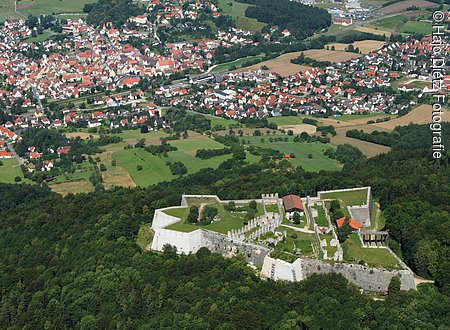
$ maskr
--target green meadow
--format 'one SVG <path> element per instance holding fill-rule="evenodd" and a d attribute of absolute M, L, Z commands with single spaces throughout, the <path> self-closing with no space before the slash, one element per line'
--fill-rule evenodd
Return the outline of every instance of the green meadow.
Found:
<path fill-rule="evenodd" d="M 245 12 L 249 5 L 249 4 L 242 3 L 232 0 L 219 0 L 219 5 L 223 13 L 232 17 L 236 22 L 236 26 L 241 29 L 248 30 L 254 32 L 260 32 L 265 25 L 265 24 L 256 20 L 256 19 L 245 17 Z"/>
<path fill-rule="evenodd" d="M 24 181 L 24 177 L 22 171 L 18 165 L 17 160 L 13 158 L 11 159 L 0 159 L 0 161 L 4 164 L 0 166 L 0 182 L 3 183 L 15 183 L 14 179 L 16 178 L 14 177 L 20 177 Z"/>
<path fill-rule="evenodd" d="M 254 55 L 256 56 L 248 56 L 244 58 L 240 58 L 233 61 L 220 64 L 215 67 L 210 71 L 212 72 L 222 72 L 231 70 L 244 66 L 246 63 L 251 62 L 257 59 L 262 59 L 262 56 L 258 55 Z"/>
<path fill-rule="evenodd" d="M 169 168 L 166 164 L 168 162 L 181 162 L 187 166 L 188 174 L 197 172 L 204 168 L 216 168 L 224 161 L 232 157 L 229 155 L 223 155 L 206 159 L 202 159 L 195 157 L 197 149 L 216 149 L 225 147 L 220 143 L 207 137 L 201 136 L 192 139 L 169 141 L 170 144 L 178 148 L 178 150 L 169 152 L 167 157 L 162 157 L 154 155 L 141 148 L 125 149 L 113 153 L 113 158 L 117 163 L 128 171 L 136 185 L 143 187 L 158 183 L 164 181 L 169 181 L 178 177 L 177 175 L 172 175 Z M 257 162 L 259 157 L 247 155 L 247 160 L 251 162 Z M 137 170 L 138 165 L 142 166 L 142 170 Z"/>
<path fill-rule="evenodd" d="M 18 12 L 26 17 L 30 14 L 37 16 L 44 14 L 49 14 L 74 13 L 79 13 L 83 11 L 83 5 L 95 2 L 95 1 L 90 0 L 31 0 L 22 0 L 17 4 L 18 8 Z"/>
<path fill-rule="evenodd" d="M 433 31 L 432 24 L 428 22 L 412 21 L 407 21 L 403 26 L 400 31 L 400 32 L 405 33 L 416 34 L 414 33 L 427 35 L 432 33 Z"/>
<path fill-rule="evenodd" d="M 269 140 L 272 136 L 265 135 L 263 136 L 253 136 L 244 138 L 246 144 L 277 150 L 285 154 L 294 154 L 295 158 L 290 159 L 289 161 L 298 166 L 302 166 L 306 171 L 314 171 L 327 170 L 331 171 L 335 170 L 339 170 L 343 167 L 337 160 L 331 159 L 324 155 L 322 153 L 333 145 L 329 144 L 325 144 L 316 142 L 312 143 L 300 142 L 293 142 L 293 138 L 289 137 L 287 142 L 270 142 Z M 307 157 L 311 154 L 312 158 Z"/>

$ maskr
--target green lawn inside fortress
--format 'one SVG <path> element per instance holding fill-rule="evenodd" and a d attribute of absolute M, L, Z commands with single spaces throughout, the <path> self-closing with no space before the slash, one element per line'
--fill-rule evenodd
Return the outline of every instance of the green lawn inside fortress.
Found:
<path fill-rule="evenodd" d="M 188 223 L 186 220 L 189 213 L 189 207 L 184 208 L 170 209 L 163 212 L 166 214 L 180 218 L 180 221 L 165 228 L 183 232 L 191 232 L 200 228 L 206 229 L 220 233 L 225 234 L 230 230 L 235 229 L 241 229 L 244 225 L 246 212 L 232 212 L 225 210 L 224 205 L 220 203 L 215 199 L 209 198 L 192 198 L 188 200 L 188 205 L 190 206 L 194 205 L 199 206 L 203 204 L 209 205 L 217 208 L 219 213 L 220 220 L 215 221 L 208 225 L 204 225 Z M 256 216 L 263 215 L 263 209 L 262 204 L 258 203 Z"/>
<path fill-rule="evenodd" d="M 300 232 L 293 229 L 281 226 L 276 230 L 281 233 L 286 232 L 286 238 L 282 241 L 276 244 L 273 251 L 271 253 L 271 257 L 280 259 L 284 260 L 288 262 L 294 262 L 297 258 L 302 257 L 310 257 L 314 256 L 314 251 L 313 246 L 317 245 L 313 234 Z"/>
<path fill-rule="evenodd" d="M 358 234 L 352 233 L 346 241 L 342 245 L 344 256 L 344 262 L 357 263 L 367 264 L 369 266 L 373 267 L 391 269 L 399 269 L 401 268 L 397 260 L 387 249 L 379 248 L 363 248 L 359 239 Z"/>

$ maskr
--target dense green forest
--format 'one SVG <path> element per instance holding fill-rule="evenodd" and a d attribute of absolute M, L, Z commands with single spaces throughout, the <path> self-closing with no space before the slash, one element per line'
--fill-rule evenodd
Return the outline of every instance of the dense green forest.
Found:
<path fill-rule="evenodd" d="M 389 153 L 345 165 L 341 172 L 308 173 L 286 161 L 271 161 L 250 165 L 238 160 L 227 161 L 216 170 L 206 169 L 186 177 L 147 188 L 119 189 L 62 197 L 51 192 L 48 188 L 24 185 L 0 185 L 0 288 L 1 292 L 0 329 L 65 329 L 69 328 L 88 329 L 104 328 L 135 329 L 173 328 L 206 329 L 210 328 L 233 329 L 378 328 L 447 328 L 449 324 L 450 268 L 448 238 L 450 227 L 450 170 L 448 154 L 438 162 L 432 159 L 429 145 L 430 133 L 426 126 L 408 126 L 398 138 L 401 143 Z M 171 248 L 162 253 L 144 252 L 135 244 L 140 225 L 151 222 L 154 209 L 179 204 L 182 193 L 217 194 L 222 198 L 257 198 L 262 193 L 315 195 L 317 190 L 372 185 L 374 197 L 379 198 L 392 238 L 392 246 L 418 274 L 436 281 L 436 285 L 425 285 L 415 292 L 399 292 L 397 285 L 392 285 L 386 301 L 373 300 L 369 295 L 363 294 L 339 275 L 314 276 L 300 283 L 285 283 L 262 280 L 247 266 L 242 258 L 225 259 L 204 249 L 191 256 L 177 256 Z"/>
<path fill-rule="evenodd" d="M 100 0 L 96 3 L 85 6 L 84 11 L 88 13 L 87 19 L 87 23 L 98 26 L 110 22 L 115 26 L 119 26 L 125 23 L 129 17 L 143 14 L 145 11 L 145 7 L 139 5 L 131 0 Z"/>
<path fill-rule="evenodd" d="M 270 26 L 277 26 L 282 30 L 287 29 L 298 38 L 301 39 L 311 36 L 315 32 L 328 27 L 331 25 L 331 15 L 325 10 L 315 7 L 308 6 L 295 2 L 287 0 L 280 0 L 276 1 L 266 0 L 238 0 L 251 5 L 245 10 L 245 16 L 257 19 L 258 21 L 266 23 Z"/>

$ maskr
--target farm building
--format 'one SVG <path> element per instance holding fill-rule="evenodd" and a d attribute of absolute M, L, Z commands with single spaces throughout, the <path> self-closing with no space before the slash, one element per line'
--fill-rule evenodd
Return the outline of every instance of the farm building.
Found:
<path fill-rule="evenodd" d="M 287 218 L 291 218 L 295 212 L 298 212 L 302 217 L 304 214 L 304 207 L 301 199 L 299 196 L 290 194 L 292 195 L 289 195 L 285 196 L 282 198 Z"/>

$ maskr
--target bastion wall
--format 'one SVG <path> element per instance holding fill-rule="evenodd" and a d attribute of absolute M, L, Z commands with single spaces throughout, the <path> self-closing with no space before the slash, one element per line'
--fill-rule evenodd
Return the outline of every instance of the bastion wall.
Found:
<path fill-rule="evenodd" d="M 402 290 L 410 290 L 415 288 L 413 273 L 410 269 L 394 270 L 389 270 L 367 267 L 362 265 L 341 263 L 329 263 L 313 259 L 307 259 L 299 258 L 292 264 L 282 260 L 272 258 L 268 256 L 264 262 L 261 273 L 262 276 L 276 280 L 297 281 L 303 280 L 314 274 L 319 274 L 338 273 L 344 276 L 350 282 L 365 290 L 380 292 L 387 292 L 390 281 L 395 276 L 400 277 Z"/>

